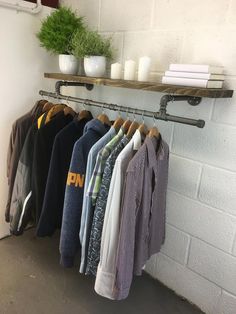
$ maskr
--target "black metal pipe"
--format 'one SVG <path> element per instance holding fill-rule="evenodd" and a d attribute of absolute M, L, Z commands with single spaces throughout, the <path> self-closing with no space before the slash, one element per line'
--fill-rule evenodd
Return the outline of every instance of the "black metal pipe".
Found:
<path fill-rule="evenodd" d="M 59 93 L 54 93 L 41 90 L 40 90 L 39 94 L 42 96 L 46 96 L 58 99 L 61 99 L 78 103 L 95 106 L 96 107 L 102 107 L 106 109 L 117 111 L 121 111 L 129 113 L 132 113 L 136 115 L 142 115 L 148 117 L 152 117 L 156 119 L 165 121 L 169 121 L 195 126 L 200 128 L 204 128 L 205 122 L 202 120 L 197 120 L 178 116 L 170 115 L 163 111 L 164 110 L 157 112 L 153 112 L 151 111 L 132 108 L 131 107 L 119 106 L 120 105 L 110 103 L 110 104 L 99 101 L 92 100 L 88 99 L 63 95 Z M 168 96 L 170 95 L 166 95 L 164 96 Z M 168 98 L 166 97 L 166 99 L 170 99 Z"/>
<path fill-rule="evenodd" d="M 57 94 L 61 94 L 61 87 L 64 86 L 68 87 L 69 86 L 82 86 L 86 87 L 87 90 L 92 90 L 94 86 L 91 84 L 76 82 L 61 81 L 57 81 L 55 84 L 55 91 Z"/>

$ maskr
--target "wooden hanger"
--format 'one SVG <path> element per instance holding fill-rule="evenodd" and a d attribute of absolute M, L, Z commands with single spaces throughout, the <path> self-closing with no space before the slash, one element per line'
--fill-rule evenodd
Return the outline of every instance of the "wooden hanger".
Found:
<path fill-rule="evenodd" d="M 64 114 L 66 115 L 70 114 L 73 118 L 76 114 L 76 113 L 70 106 L 66 106 L 64 109 Z"/>
<path fill-rule="evenodd" d="M 50 102 L 46 102 L 43 107 L 42 112 L 45 112 L 50 110 L 54 105 L 54 104 Z"/>
<path fill-rule="evenodd" d="M 118 131 L 124 123 L 124 121 L 120 116 L 114 121 L 113 126 L 115 129 L 117 133 Z"/>
<path fill-rule="evenodd" d="M 107 115 L 103 113 L 99 115 L 98 114 L 97 119 L 103 123 L 104 124 L 105 124 L 109 126 L 111 126 L 111 123 Z"/>
<path fill-rule="evenodd" d="M 128 138 L 131 138 L 135 132 L 139 127 L 139 123 L 134 120 L 131 124 L 128 130 L 127 135 Z"/>
<path fill-rule="evenodd" d="M 159 138 L 160 133 L 158 129 L 156 129 L 158 128 L 154 126 L 149 130 L 148 135 L 148 137 L 152 138 L 153 137 Z"/>
<path fill-rule="evenodd" d="M 64 104 L 56 104 L 58 105 L 54 105 L 49 111 L 46 118 L 46 123 L 48 123 L 52 118 L 53 117 L 59 112 L 63 110 L 64 110 L 65 106 Z"/>
<path fill-rule="evenodd" d="M 130 138 L 132 137 L 135 132 L 139 127 L 140 126 L 138 122 L 136 122 L 135 116 L 135 112 L 136 110 L 135 108 L 133 113 L 134 119 L 129 128 L 127 133 L 127 137 Z"/>
<path fill-rule="evenodd" d="M 138 127 L 139 132 L 145 136 L 148 134 L 148 130 L 145 124 L 143 122 L 139 127 L 139 129 Z"/>
<path fill-rule="evenodd" d="M 84 110 L 83 110 L 79 112 L 78 116 L 78 120 L 81 120 L 85 118 L 88 119 L 92 116 L 91 115 L 90 111 Z"/>
<path fill-rule="evenodd" d="M 158 139 L 160 135 L 160 133 L 157 127 L 156 126 L 156 122 L 154 114 L 153 117 L 153 123 L 154 123 L 152 128 L 150 129 L 148 133 L 148 137 L 153 138 L 151 137 L 156 137 Z"/>
<path fill-rule="evenodd" d="M 128 118 L 127 120 L 125 120 L 122 126 L 122 127 L 124 130 L 124 131 L 126 135 L 132 123 L 132 120 L 131 122 Z"/>

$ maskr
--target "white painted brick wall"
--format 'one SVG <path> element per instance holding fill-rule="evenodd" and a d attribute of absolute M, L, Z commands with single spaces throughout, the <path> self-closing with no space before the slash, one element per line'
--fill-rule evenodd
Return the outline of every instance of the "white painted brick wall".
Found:
<path fill-rule="evenodd" d="M 183 232 L 167 224 L 166 227 L 166 237 L 165 242 L 161 250 L 161 252 L 168 256 L 174 260 L 182 264 L 186 264 L 187 255 L 190 243 L 190 236 Z"/>
<path fill-rule="evenodd" d="M 223 252 L 201 241 L 193 238 L 191 242 L 190 251 L 188 265 L 189 268 L 194 271 L 201 275 L 205 278 L 218 285 L 224 289 L 236 295 L 236 288 L 235 284 L 236 280 L 236 258 L 229 254 Z"/>
<path fill-rule="evenodd" d="M 199 195 L 199 199 L 204 202 L 214 207 L 221 209 L 226 212 L 236 215 L 236 189 L 235 191 L 236 183 L 236 172 L 226 171 L 221 169 L 217 169 L 214 167 L 204 166 L 200 186 Z M 236 164 L 236 157 L 235 162 Z"/>
<path fill-rule="evenodd" d="M 128 0 L 130 1 L 122 0 L 117 0 L 113 1 L 107 0 L 101 0 L 100 30 L 103 31 L 137 30 L 149 29 L 150 22 L 150 18 L 152 7 L 152 0 L 148 0 L 144 1 L 140 0 Z M 135 12 L 133 11 L 135 7 Z"/>
<path fill-rule="evenodd" d="M 139 57 L 143 55 L 147 55 L 151 57 L 152 61 L 152 71 L 165 71 L 169 64 L 177 62 L 179 60 L 181 51 L 181 45 L 183 38 L 183 32 L 177 31 L 150 31 L 147 37 L 147 32 L 144 31 L 140 32 L 125 32 L 124 51 L 124 60 L 131 59 L 135 60 L 138 64 Z M 145 2 L 142 3 L 145 4 Z"/>
<path fill-rule="evenodd" d="M 218 305 L 218 310 L 217 314 L 235 314 L 236 310 L 236 297 L 231 294 L 228 293 L 224 291 L 223 292 L 220 298 Z"/>
<path fill-rule="evenodd" d="M 167 214 L 167 229 L 166 242 L 158 256 L 153 256 L 147 264 L 146 269 L 151 275 L 197 305 L 208 314 L 236 314 L 236 308 L 236 159 L 236 96 L 231 99 L 203 99 L 199 107 L 190 107 L 185 102 L 169 104 L 169 112 L 173 114 L 206 119 L 206 127 L 202 129 L 170 123 L 158 122 L 158 126 L 171 151 Z M 235 60 L 236 42 L 236 0 L 207 0 L 203 1 L 189 0 L 132 0 L 128 1 L 122 0 L 64 0 L 63 2 L 77 8 L 92 28 L 97 29 L 106 35 L 114 32 L 114 45 L 117 49 L 115 60 L 123 62 L 127 58 L 137 59 L 146 53 L 152 57 L 152 79 L 157 78 L 168 66 L 169 62 L 200 63 L 207 63 L 225 66 L 227 76 L 225 84 L 228 88 L 236 89 L 236 64 Z M 158 109 L 159 100 L 162 94 L 149 92 L 131 91 L 121 89 L 97 87 L 91 92 L 92 98 L 152 110 Z M 146 119 L 148 126 L 153 124 L 152 119 Z M 80 90 L 84 97 L 86 91 Z"/>
<path fill-rule="evenodd" d="M 179 155 L 187 157 L 201 162 L 231 170 L 236 171 L 236 126 L 229 126 L 225 124 L 219 124 L 208 121 L 203 129 L 200 129 L 182 125 L 176 125 L 175 128 L 173 146 L 173 152 Z M 227 105 L 226 101 L 222 99 L 222 106 Z"/>
<path fill-rule="evenodd" d="M 216 314 L 214 310 L 221 292 L 221 290 L 218 286 L 211 282 L 207 280 L 183 266 L 179 264 L 162 254 L 158 254 L 157 259 L 152 261 L 156 264 L 155 265 L 154 270 L 152 267 L 152 275 L 156 278 L 160 280 L 166 285 L 175 291 L 177 294 L 185 296 L 187 299 L 201 307 L 204 311 L 208 313 L 212 313 Z"/>
<path fill-rule="evenodd" d="M 185 195 L 195 198 L 197 194 L 198 183 L 199 183 L 202 166 L 201 164 L 188 159 L 184 159 L 180 157 L 174 155 L 170 155 L 169 166 L 169 177 L 168 184 L 169 188 L 174 190 Z"/>
<path fill-rule="evenodd" d="M 225 214 L 200 202 L 171 191 L 168 192 L 167 213 L 167 222 L 172 225 L 190 235 L 205 241 L 210 244 L 229 253 L 231 252 L 235 233 L 236 217 Z"/>

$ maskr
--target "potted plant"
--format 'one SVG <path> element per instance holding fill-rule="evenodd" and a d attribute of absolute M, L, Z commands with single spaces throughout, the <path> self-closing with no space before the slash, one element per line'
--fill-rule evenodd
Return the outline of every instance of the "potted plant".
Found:
<path fill-rule="evenodd" d="M 72 38 L 72 50 L 74 55 L 78 58 L 84 58 L 84 65 L 85 75 L 95 77 L 100 77 L 104 75 L 106 68 L 106 59 L 111 59 L 112 55 L 111 38 L 105 38 L 100 35 L 97 31 L 91 31 L 87 29 L 82 32 L 78 30 L 74 34 Z"/>
<path fill-rule="evenodd" d="M 71 39 L 75 30 L 79 35 L 79 32 L 84 31 L 85 28 L 82 17 L 78 17 L 70 8 L 66 7 L 60 7 L 59 9 L 54 11 L 47 17 L 42 21 L 42 25 L 40 31 L 36 34 L 42 46 L 48 51 L 54 54 L 59 54 L 59 67 L 62 73 L 69 74 L 76 74 L 78 70 L 78 61 L 71 53 L 72 49 L 71 44 Z"/>

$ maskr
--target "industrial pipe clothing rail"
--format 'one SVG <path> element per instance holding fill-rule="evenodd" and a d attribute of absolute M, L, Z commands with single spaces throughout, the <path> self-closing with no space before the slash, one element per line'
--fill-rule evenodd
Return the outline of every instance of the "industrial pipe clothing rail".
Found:
<path fill-rule="evenodd" d="M 45 96 L 57 99 L 65 100 L 96 107 L 99 107 L 115 111 L 120 111 L 153 118 L 158 120 L 169 121 L 195 126 L 201 128 L 203 128 L 205 124 L 205 120 L 197 120 L 189 118 L 179 116 L 171 115 L 167 113 L 167 106 L 170 101 L 180 101 L 187 100 L 191 105 L 195 105 L 200 104 L 201 98 L 197 97 L 187 96 L 177 96 L 166 95 L 161 98 L 160 105 L 160 110 L 156 112 L 128 107 L 115 104 L 98 101 L 89 99 L 70 96 L 65 95 L 61 94 L 61 86 L 84 86 L 91 91 L 92 87 L 88 84 L 81 83 L 75 82 L 71 82 L 57 81 L 55 88 L 56 92 L 51 92 L 40 90 L 39 93 L 41 96 Z"/>

